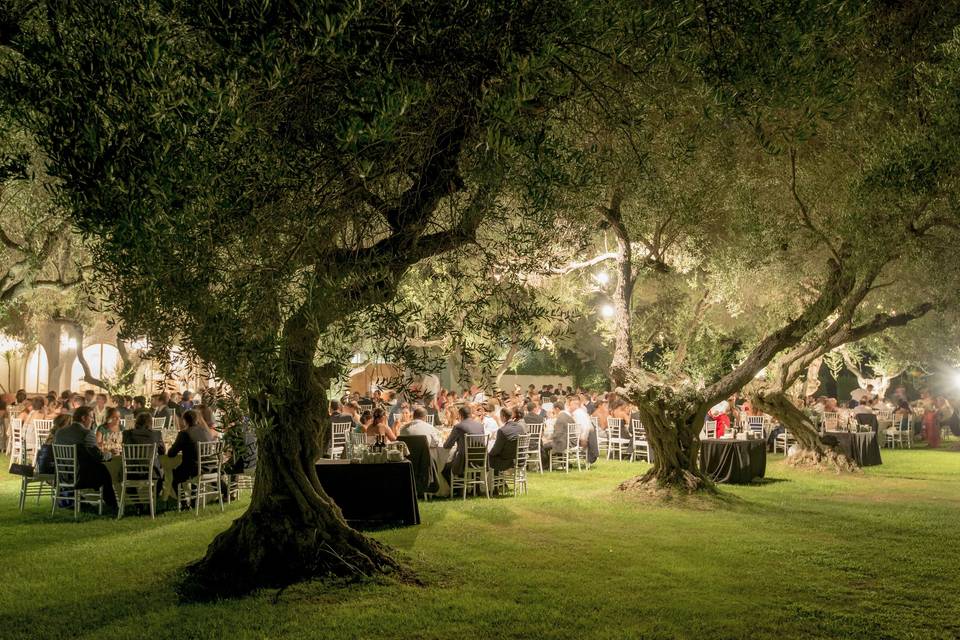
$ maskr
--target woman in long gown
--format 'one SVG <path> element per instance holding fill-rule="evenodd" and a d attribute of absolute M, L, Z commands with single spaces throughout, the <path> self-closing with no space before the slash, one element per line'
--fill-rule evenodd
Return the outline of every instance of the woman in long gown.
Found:
<path fill-rule="evenodd" d="M 922 420 L 924 438 L 929 448 L 935 448 L 939 446 L 940 438 L 940 430 L 938 418 L 938 413 L 935 401 L 931 398 L 928 392 L 924 391 L 921 395 L 921 401 L 924 412 Z"/>

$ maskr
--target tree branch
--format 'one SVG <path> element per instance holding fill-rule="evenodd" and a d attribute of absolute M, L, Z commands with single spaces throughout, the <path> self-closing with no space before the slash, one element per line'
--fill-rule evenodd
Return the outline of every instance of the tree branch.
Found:
<path fill-rule="evenodd" d="M 819 237 L 830 250 L 834 258 L 837 262 L 842 264 L 839 253 L 825 233 L 818 228 L 814 223 L 811 217 L 807 206 L 799 196 L 797 188 L 797 165 L 796 161 L 797 153 L 795 148 L 791 148 L 790 152 L 791 172 L 791 178 L 790 189 L 794 199 L 798 206 L 805 225 L 810 230 Z"/>

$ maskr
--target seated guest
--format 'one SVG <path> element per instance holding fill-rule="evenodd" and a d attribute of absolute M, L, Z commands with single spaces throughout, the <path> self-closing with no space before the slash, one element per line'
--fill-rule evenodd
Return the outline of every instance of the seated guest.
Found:
<path fill-rule="evenodd" d="M 404 402 L 398 415 L 397 413 L 392 426 L 395 433 L 397 433 L 405 426 L 413 421 L 413 411 L 408 403 Z"/>
<path fill-rule="evenodd" d="M 167 455 L 172 458 L 182 453 L 183 457 L 181 464 L 174 468 L 172 475 L 172 487 L 175 495 L 181 483 L 197 475 L 198 471 L 198 443 L 215 441 L 215 438 L 205 424 L 197 411 L 192 410 L 186 412 L 183 417 L 182 425 L 174 443 L 169 450 Z"/>
<path fill-rule="evenodd" d="M 169 396 L 165 392 L 154 396 L 152 415 L 155 418 L 164 418 L 164 427 L 169 427 L 176 426 L 176 414 L 174 409 L 168 406 Z"/>
<path fill-rule="evenodd" d="M 396 436 L 394 432 L 387 423 L 387 414 L 380 406 L 373 410 L 371 425 L 366 429 L 367 440 L 368 444 L 373 444 L 376 440 L 377 436 L 384 436 L 386 442 L 392 442 L 396 441 Z"/>
<path fill-rule="evenodd" d="M 108 452 L 112 455 L 121 455 L 122 451 L 122 433 L 120 427 L 120 414 L 118 409 L 114 408 L 110 408 L 106 411 L 104 423 L 97 427 L 96 432 L 96 437 L 97 445 L 103 452 Z"/>
<path fill-rule="evenodd" d="M 518 438 L 526 433 L 522 420 L 523 414 L 521 408 L 515 408 L 511 411 L 504 408 L 501 412 L 504 423 L 497 431 L 496 439 L 489 454 L 489 465 L 496 472 L 501 472 L 513 468 L 517 451 L 517 444 Z"/>
<path fill-rule="evenodd" d="M 372 411 L 368 410 L 364 410 L 360 416 L 359 425 L 355 428 L 355 432 L 366 433 L 368 428 L 372 425 L 373 421 L 373 415 Z"/>
<path fill-rule="evenodd" d="M 874 412 L 870 405 L 870 402 L 867 395 L 865 393 L 859 401 L 854 409 L 852 413 L 855 415 L 860 414 L 873 414 Z"/>
<path fill-rule="evenodd" d="M 331 417 L 331 421 L 339 423 L 342 422 L 350 422 L 354 431 L 359 425 L 358 419 L 359 407 L 358 402 L 350 401 L 343 404 L 339 412 Z"/>
<path fill-rule="evenodd" d="M 471 418 L 471 411 L 468 405 L 462 405 L 458 410 L 460 421 L 455 425 L 443 446 L 444 449 L 450 450 L 456 445 L 457 449 L 453 459 L 446 464 L 442 472 L 449 482 L 451 475 L 462 475 L 465 467 L 465 435 L 484 435 L 484 427 L 480 422 Z"/>
<path fill-rule="evenodd" d="M 163 481 L 163 471 L 159 456 L 164 455 L 166 450 L 160 433 L 152 428 L 152 417 L 147 413 L 141 412 L 134 420 L 133 428 L 127 429 L 122 432 L 122 444 L 141 445 L 154 444 L 157 450 L 157 456 L 154 462 L 154 476 L 157 481 L 156 488 L 156 493 L 160 495 Z"/>
<path fill-rule="evenodd" d="M 101 425 L 106 422 L 107 404 L 107 395 L 103 393 L 99 393 L 95 395 L 94 414 L 94 424 Z"/>
<path fill-rule="evenodd" d="M 90 429 L 93 423 L 92 408 L 87 406 L 81 406 L 74 411 L 70 425 L 62 428 L 55 433 L 53 444 L 61 445 L 76 445 L 77 457 L 76 488 L 85 489 L 102 489 L 104 501 L 108 507 L 115 510 L 117 505 L 111 474 L 102 461 L 109 459 L 109 453 L 105 456 L 97 446 L 94 434 Z"/>
<path fill-rule="evenodd" d="M 225 431 L 224 436 L 229 445 L 230 458 L 223 466 L 224 473 L 229 476 L 233 476 L 244 473 L 250 474 L 255 471 L 258 458 L 258 447 L 255 433 L 249 419 L 245 418 L 239 422 L 233 424 Z"/>
<path fill-rule="evenodd" d="M 490 403 L 480 403 L 476 405 L 476 419 L 483 426 L 483 430 L 486 435 L 491 436 L 500 428 L 499 423 L 493 415 L 491 415 L 494 411 L 494 406 Z"/>
<path fill-rule="evenodd" d="M 143 396 L 135 396 L 132 400 L 132 411 L 134 415 L 147 411 L 146 406 L 146 398 Z"/>
<path fill-rule="evenodd" d="M 523 416 L 523 420 L 527 425 L 536 424 L 544 424 L 544 416 L 541 410 L 538 409 L 536 401 L 531 401 L 526 404 L 526 412 Z"/>
<path fill-rule="evenodd" d="M 426 422 L 427 412 L 425 408 L 419 406 L 413 410 L 412 421 L 399 429 L 399 435 L 404 436 L 414 436 L 419 435 L 426 436 L 430 447 L 435 447 L 439 446 L 441 437 L 439 431 L 432 425 Z"/>
<path fill-rule="evenodd" d="M 42 445 L 38 454 L 36 467 L 39 474 L 46 474 L 51 475 L 55 473 L 55 463 L 53 453 L 52 445 L 55 441 L 56 433 L 72 424 L 72 416 L 66 415 L 58 415 L 54 420 L 52 427 L 45 441 Z"/>
<path fill-rule="evenodd" d="M 577 425 L 572 415 L 567 412 L 565 400 L 561 397 L 557 397 L 553 403 L 555 415 L 555 420 L 553 432 L 551 438 L 542 441 L 542 449 L 544 460 L 549 463 L 549 455 L 553 452 L 564 452 L 567 448 L 567 432 L 569 427 Z"/>

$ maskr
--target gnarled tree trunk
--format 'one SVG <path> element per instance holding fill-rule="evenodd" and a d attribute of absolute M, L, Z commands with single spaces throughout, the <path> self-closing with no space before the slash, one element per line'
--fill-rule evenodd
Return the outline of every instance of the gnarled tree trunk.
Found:
<path fill-rule="evenodd" d="M 619 487 L 623 490 L 634 488 L 661 489 L 676 489 L 690 493 L 703 490 L 714 491 L 713 483 L 702 474 L 699 467 L 699 434 L 703 426 L 707 407 L 695 396 L 684 394 L 675 394 L 667 388 L 653 387 L 644 392 L 632 393 L 630 398 L 637 407 L 652 452 L 653 466 L 644 475 L 625 482 Z"/>
<path fill-rule="evenodd" d="M 750 402 L 756 407 L 776 418 L 797 441 L 796 451 L 787 457 L 787 462 L 795 466 L 811 466 L 820 468 L 827 467 L 839 471 L 849 471 L 857 469 L 859 465 L 844 454 L 824 444 L 821 440 L 816 427 L 807 415 L 795 406 L 783 391 L 755 389 L 750 394 Z"/>
<path fill-rule="evenodd" d="M 253 495 L 248 510 L 210 544 L 205 557 L 189 566 L 178 591 L 184 600 L 201 600 L 241 595 L 261 587 L 281 587 L 306 578 L 327 576 L 358 577 L 402 571 L 401 567 L 380 544 L 348 526 L 337 506 L 323 490 L 318 480 L 315 464 L 322 450 L 326 421 L 326 383 L 312 363 L 314 340 L 308 334 L 296 348 L 299 357 L 289 360 L 286 373 L 290 376 L 274 388 L 275 399 L 268 401 L 265 395 L 249 399 L 252 418 L 269 425 L 258 433 L 258 461 Z"/>

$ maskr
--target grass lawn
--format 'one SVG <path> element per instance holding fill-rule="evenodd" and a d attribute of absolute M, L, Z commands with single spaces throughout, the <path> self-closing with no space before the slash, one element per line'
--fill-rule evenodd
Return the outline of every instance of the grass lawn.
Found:
<path fill-rule="evenodd" d="M 177 569 L 202 553 L 212 537 L 245 508 L 245 501 L 221 513 L 215 508 L 198 517 L 168 513 L 155 521 L 131 516 L 119 521 L 87 517 L 75 524 L 67 511 L 51 517 L 47 506 L 16 511 L 18 480 L 0 471 L 0 639 L 57 638 L 228 638 L 587 638 L 960 638 L 960 453 L 954 440 L 952 450 L 883 451 L 884 465 L 850 478 L 796 471 L 785 466 L 780 456 L 769 458 L 766 485 L 723 488 L 732 499 L 720 506 L 693 508 L 650 506 L 615 491 L 616 485 L 647 465 L 604 461 L 589 472 L 532 476 L 529 496 L 517 499 L 439 501 L 421 505 L 422 526 L 374 533 L 401 552 L 428 583 L 421 588 L 386 581 L 340 586 L 313 582 L 212 605 L 177 605 L 171 586 Z"/>

